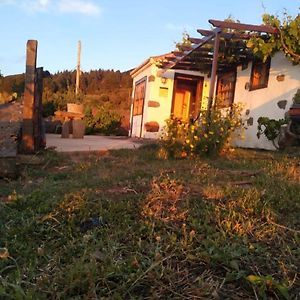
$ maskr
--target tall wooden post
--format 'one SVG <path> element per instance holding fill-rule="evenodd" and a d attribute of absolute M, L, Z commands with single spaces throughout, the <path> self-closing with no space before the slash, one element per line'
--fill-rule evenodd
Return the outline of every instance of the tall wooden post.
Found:
<path fill-rule="evenodd" d="M 43 107 L 42 103 L 43 87 L 43 67 L 40 67 L 36 69 L 36 79 L 35 100 L 35 115 L 34 120 L 35 120 L 34 124 L 35 146 L 35 151 L 37 151 L 45 147 L 45 135 L 43 123 Z"/>
<path fill-rule="evenodd" d="M 219 29 L 219 30 L 215 32 L 214 51 L 213 56 L 213 60 L 211 74 L 210 85 L 209 89 L 208 106 L 208 112 L 212 108 L 213 100 L 215 89 L 216 79 L 218 63 L 219 47 L 220 43 L 220 39 L 221 29 Z"/>
<path fill-rule="evenodd" d="M 38 44 L 36 40 L 28 40 L 27 45 L 26 63 L 25 86 L 23 108 L 23 117 L 22 138 L 22 142 L 21 146 L 22 152 L 27 153 L 33 153 L 35 149 L 34 134 L 34 122 L 35 102 L 36 88 L 35 84 L 36 76 L 36 70 L 37 48 Z"/>
<path fill-rule="evenodd" d="M 78 41 L 78 49 L 77 60 L 77 64 L 76 81 L 76 92 L 75 90 L 76 96 L 79 94 L 80 81 L 80 77 L 81 69 L 80 71 L 81 55 L 81 41 Z"/>

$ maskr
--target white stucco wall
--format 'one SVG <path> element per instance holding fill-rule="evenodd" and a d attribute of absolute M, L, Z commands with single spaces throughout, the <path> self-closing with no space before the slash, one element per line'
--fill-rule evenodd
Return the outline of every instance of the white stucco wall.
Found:
<path fill-rule="evenodd" d="M 154 64 L 148 64 L 145 69 L 138 73 L 134 75 L 133 80 L 133 93 L 132 98 L 134 95 L 134 91 L 135 83 L 142 79 L 143 77 L 147 76 L 146 88 L 146 92 L 144 104 L 144 108 L 142 132 L 141 137 L 146 138 L 159 138 L 163 129 L 165 125 L 165 120 L 170 117 L 172 104 L 173 95 L 174 79 L 175 73 L 178 74 L 178 73 L 187 75 L 202 76 L 206 79 L 203 85 L 203 94 L 202 101 L 206 103 L 208 91 L 208 86 L 207 79 L 205 75 L 201 73 L 193 71 L 171 70 L 164 71 L 160 69 Z M 140 130 L 138 124 L 140 124 L 140 116 L 135 116 L 131 119 L 132 121 L 132 136 L 140 136 Z M 159 124 L 160 128 L 159 132 L 146 132 L 144 124 L 151 121 L 155 121 Z M 169 89 L 166 97 L 160 96 L 160 87 Z M 159 107 L 149 107 L 148 104 L 149 101 L 155 101 L 159 103 Z M 155 77 L 154 81 L 149 81 L 149 78 L 152 74 Z M 162 77 L 167 78 L 166 83 L 163 83 L 161 79 Z"/>
<path fill-rule="evenodd" d="M 269 87 L 251 91 L 245 89 L 245 84 L 250 82 L 250 78 L 252 65 L 250 62 L 247 69 L 243 70 L 239 66 L 237 73 L 237 78 L 234 103 L 241 102 L 244 106 L 244 111 L 243 118 L 246 120 L 253 117 L 253 126 L 247 125 L 247 128 L 244 132 L 244 139 L 236 139 L 235 144 L 240 147 L 274 150 L 273 144 L 262 135 L 259 140 L 256 135 L 257 133 L 257 121 L 259 117 L 264 116 L 275 119 L 282 119 L 292 103 L 292 99 L 298 88 L 300 88 L 300 66 L 295 66 L 285 58 L 285 57 L 282 53 L 278 53 L 271 59 L 271 64 L 268 85 Z M 277 104 L 280 100 L 287 100 L 287 104 L 285 109 L 280 109 Z M 285 74 L 285 78 L 284 81 L 279 81 L 275 78 L 281 74 Z M 249 110 L 249 114 L 245 115 L 246 110 Z"/>

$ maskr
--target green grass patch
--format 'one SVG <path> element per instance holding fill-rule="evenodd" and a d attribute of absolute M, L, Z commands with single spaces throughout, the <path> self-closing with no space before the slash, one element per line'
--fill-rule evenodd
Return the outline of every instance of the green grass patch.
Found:
<path fill-rule="evenodd" d="M 26 167 L 17 181 L 1 181 L 0 202 L 0 299 L 6 299 L 298 299 L 300 291 L 299 269 L 300 265 L 300 159 L 291 155 L 265 152 L 239 150 L 215 159 L 201 159 L 163 160 L 157 159 L 157 147 L 149 145 L 138 150 L 119 150 L 103 155 L 60 156 L 54 153 L 45 153 L 43 165 Z"/>

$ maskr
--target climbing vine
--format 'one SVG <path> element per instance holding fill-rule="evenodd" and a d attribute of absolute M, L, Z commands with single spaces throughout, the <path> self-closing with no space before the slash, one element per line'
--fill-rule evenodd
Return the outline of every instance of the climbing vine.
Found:
<path fill-rule="evenodd" d="M 258 122 L 257 132 L 257 136 L 259 139 L 261 135 L 265 135 L 266 138 L 273 143 L 274 147 L 279 150 L 279 146 L 275 143 L 280 133 L 280 129 L 282 125 L 286 124 L 288 122 L 284 119 L 278 119 L 280 120 L 271 119 L 267 117 L 259 117 Z"/>
<path fill-rule="evenodd" d="M 278 33 L 272 34 L 266 39 L 261 36 L 257 36 L 252 38 L 248 41 L 247 46 L 252 49 L 253 53 L 257 56 L 261 57 L 265 61 L 277 51 L 282 51 L 293 63 L 298 64 L 300 63 L 300 42 L 299 44 L 300 36 L 300 13 L 294 18 L 285 12 L 281 20 L 278 16 L 266 14 L 263 15 L 263 21 L 265 25 L 269 25 L 276 28 Z"/>

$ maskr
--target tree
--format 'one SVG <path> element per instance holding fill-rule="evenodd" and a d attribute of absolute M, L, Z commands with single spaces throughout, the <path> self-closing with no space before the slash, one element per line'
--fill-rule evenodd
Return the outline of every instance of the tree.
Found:
<path fill-rule="evenodd" d="M 257 56 L 261 57 L 265 61 L 277 51 L 282 51 L 293 63 L 298 64 L 300 63 L 300 42 L 299 44 L 300 36 L 300 13 L 294 18 L 285 12 L 282 19 L 277 16 L 266 14 L 263 15 L 263 21 L 265 25 L 269 25 L 277 29 L 277 33 L 270 35 L 268 39 L 264 39 L 263 37 L 253 37 L 248 41 L 247 46 L 252 49 L 253 53 Z"/>

